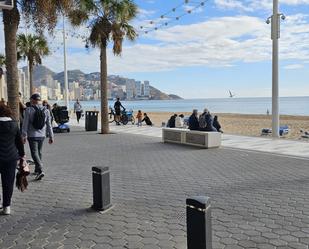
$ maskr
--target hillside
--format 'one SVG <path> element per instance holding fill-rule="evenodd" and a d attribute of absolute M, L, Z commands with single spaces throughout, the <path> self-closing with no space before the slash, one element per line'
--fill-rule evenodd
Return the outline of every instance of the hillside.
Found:
<path fill-rule="evenodd" d="M 63 87 L 64 83 L 64 72 L 56 73 L 44 66 L 39 65 L 34 67 L 34 84 L 37 86 L 44 84 L 46 78 L 51 77 L 55 80 L 58 80 Z M 99 87 L 97 86 L 89 86 L 89 80 L 90 81 L 100 81 L 100 73 L 98 72 L 89 73 L 89 74 L 84 73 L 80 70 L 68 70 L 68 78 L 69 82 L 77 81 L 84 87 L 88 88 L 89 87 L 96 89 Z M 171 94 L 167 94 L 152 86 L 150 86 L 150 93 L 152 97 L 151 99 L 156 100 L 162 100 L 183 99 L 177 95 Z M 108 81 L 113 83 L 119 86 L 121 85 L 125 85 L 128 79 L 124 77 L 116 75 L 108 75 Z M 22 68 L 26 73 L 27 67 Z"/>

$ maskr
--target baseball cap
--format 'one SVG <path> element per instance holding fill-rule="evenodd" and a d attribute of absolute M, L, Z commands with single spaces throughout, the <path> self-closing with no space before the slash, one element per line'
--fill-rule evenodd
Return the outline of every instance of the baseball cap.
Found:
<path fill-rule="evenodd" d="M 38 94 L 36 93 L 32 95 L 31 98 L 33 100 L 41 101 L 39 100 L 41 100 L 41 96 Z"/>

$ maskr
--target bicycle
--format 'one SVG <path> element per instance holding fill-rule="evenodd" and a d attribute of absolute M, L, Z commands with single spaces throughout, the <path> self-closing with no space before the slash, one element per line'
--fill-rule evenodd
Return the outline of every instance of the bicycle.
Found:
<path fill-rule="evenodd" d="M 121 112 L 120 119 L 120 120 L 118 123 L 116 120 L 116 115 L 114 110 L 112 108 L 109 114 L 109 123 L 111 123 L 115 122 L 117 124 L 122 123 L 123 125 L 127 125 L 129 121 L 129 119 L 127 113 L 125 109 Z"/>

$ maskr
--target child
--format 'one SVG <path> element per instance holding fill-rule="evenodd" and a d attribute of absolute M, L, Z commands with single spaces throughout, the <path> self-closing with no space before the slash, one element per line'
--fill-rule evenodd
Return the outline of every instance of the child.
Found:
<path fill-rule="evenodd" d="M 138 128 L 140 126 L 142 126 L 142 120 L 143 118 L 141 110 L 138 110 L 137 117 L 136 115 L 137 120 L 137 124 Z"/>

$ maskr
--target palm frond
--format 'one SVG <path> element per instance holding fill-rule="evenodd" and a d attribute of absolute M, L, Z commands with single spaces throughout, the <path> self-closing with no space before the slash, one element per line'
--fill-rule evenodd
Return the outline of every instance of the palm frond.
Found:
<path fill-rule="evenodd" d="M 35 64 L 41 64 L 42 62 L 42 57 L 49 55 L 50 53 L 47 40 L 44 37 L 36 35 L 28 34 L 30 35 L 20 34 L 17 37 L 17 55 L 19 59 L 28 60 L 30 63 Z"/>

